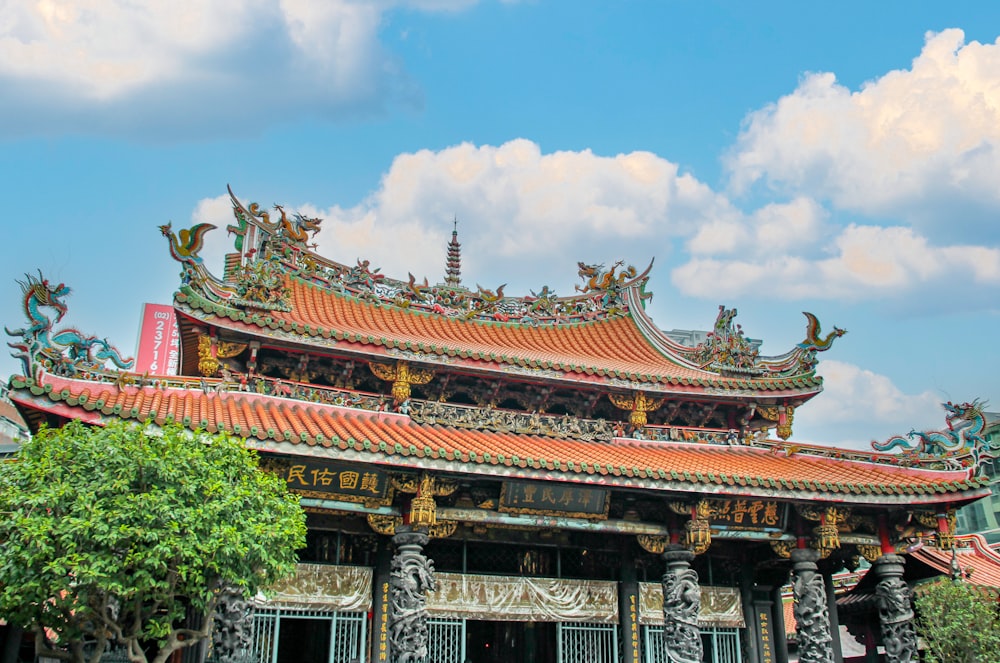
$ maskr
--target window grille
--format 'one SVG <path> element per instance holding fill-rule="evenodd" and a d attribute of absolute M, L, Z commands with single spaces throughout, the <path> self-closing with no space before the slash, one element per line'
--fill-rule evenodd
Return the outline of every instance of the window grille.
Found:
<path fill-rule="evenodd" d="M 702 627 L 701 632 L 703 648 L 703 662 L 708 663 L 742 663 L 739 628 L 724 628 Z M 663 642 L 663 626 L 644 626 L 644 651 L 646 663 L 667 663 Z"/>
<path fill-rule="evenodd" d="M 616 624 L 577 623 L 561 622 L 558 626 L 558 659 L 560 663 L 618 663 L 618 630 Z"/>
<path fill-rule="evenodd" d="M 465 619 L 431 618 L 428 621 L 428 656 L 423 663 L 465 663 L 466 627 Z"/>
<path fill-rule="evenodd" d="M 311 610 L 294 610 L 270 608 L 255 611 L 252 651 L 253 659 L 262 663 L 276 663 L 279 659 L 279 640 L 282 621 L 290 619 L 300 620 L 307 619 L 327 622 L 329 626 L 330 640 L 329 655 L 326 663 L 366 663 L 367 623 L 366 614 L 362 612 L 350 612 L 342 613 Z"/>

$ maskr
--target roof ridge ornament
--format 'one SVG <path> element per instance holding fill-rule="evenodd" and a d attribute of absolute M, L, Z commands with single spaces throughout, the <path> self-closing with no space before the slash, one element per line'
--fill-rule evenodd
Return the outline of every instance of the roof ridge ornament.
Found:
<path fill-rule="evenodd" d="M 451 240 L 448 245 L 445 284 L 451 287 L 457 287 L 461 285 L 461 278 L 460 274 L 461 268 L 461 245 L 458 241 L 457 224 L 457 214 L 453 220 L 454 225 Z"/>
<path fill-rule="evenodd" d="M 821 337 L 821 325 L 813 313 L 803 312 L 807 319 L 806 338 L 788 352 L 778 356 L 766 357 L 759 355 L 759 342 L 746 337 L 741 325 L 734 322 L 738 310 L 719 305 L 719 311 L 712 331 L 708 333 L 705 341 L 692 348 L 681 353 L 684 358 L 695 363 L 701 368 L 733 377 L 787 377 L 813 374 L 818 361 L 815 354 L 828 350 L 836 339 L 846 334 L 846 330 L 836 327 L 824 337 Z"/>
<path fill-rule="evenodd" d="M 8 335 L 21 338 L 18 342 L 7 343 L 14 351 L 11 355 L 21 361 L 25 377 L 34 377 L 43 370 L 56 375 L 73 376 L 82 371 L 93 372 L 108 372 L 108 360 L 120 371 L 129 370 L 134 364 L 134 359 L 124 357 L 120 351 L 105 338 L 87 335 L 74 328 L 65 328 L 56 332 L 52 327 L 63 319 L 68 309 L 63 300 L 72 292 L 64 283 L 51 284 L 38 269 L 38 278 L 28 273 L 25 281 L 18 280 L 23 296 L 22 306 L 29 322 L 27 326 L 16 329 L 4 328 Z M 56 312 L 54 321 L 44 309 L 50 309 Z"/>
<path fill-rule="evenodd" d="M 899 450 L 902 456 L 911 462 L 924 465 L 939 466 L 949 469 L 969 468 L 969 479 L 982 475 L 984 463 L 995 457 L 994 452 L 1000 450 L 1000 444 L 989 441 L 982 434 L 986 428 L 985 415 L 986 402 L 976 398 L 972 402 L 958 403 L 946 402 L 941 405 L 945 410 L 946 429 L 937 431 L 911 431 L 905 435 L 895 435 L 882 442 L 872 441 L 871 445 L 874 450 L 884 452 Z"/>

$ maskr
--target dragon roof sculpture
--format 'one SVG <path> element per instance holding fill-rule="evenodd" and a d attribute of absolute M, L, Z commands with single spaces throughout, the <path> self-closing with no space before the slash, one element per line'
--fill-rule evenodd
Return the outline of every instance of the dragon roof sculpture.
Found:
<path fill-rule="evenodd" d="M 122 357 L 121 352 L 106 339 L 85 334 L 74 328 L 65 328 L 57 331 L 52 328 L 61 321 L 68 309 L 63 299 L 70 294 L 70 288 L 63 283 L 53 284 L 39 272 L 37 278 L 27 273 L 25 281 L 18 281 L 23 293 L 22 306 L 30 324 L 17 329 L 5 328 L 6 333 L 19 340 L 7 344 L 15 351 L 11 354 L 21 361 L 24 375 L 30 377 L 35 376 L 41 369 L 57 375 L 70 376 L 83 372 L 103 372 L 108 370 L 107 362 L 111 362 L 117 370 L 122 371 L 132 367 L 134 359 Z M 45 312 L 56 311 L 55 319 Z"/>
<path fill-rule="evenodd" d="M 954 469 L 962 467 L 970 467 L 970 477 L 982 474 L 985 463 L 991 462 L 1000 446 L 987 440 L 983 435 L 986 425 L 984 410 L 987 404 L 975 398 L 972 402 L 956 403 L 948 402 L 941 404 L 945 411 L 946 429 L 937 431 L 922 431 L 912 430 L 904 436 L 900 435 L 893 436 L 883 442 L 872 441 L 872 448 L 880 453 L 898 451 L 904 458 L 912 463 Z"/>

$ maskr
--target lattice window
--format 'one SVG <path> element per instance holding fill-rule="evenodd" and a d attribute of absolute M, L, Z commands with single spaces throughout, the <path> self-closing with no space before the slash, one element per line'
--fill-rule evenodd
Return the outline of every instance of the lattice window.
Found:
<path fill-rule="evenodd" d="M 261 609 L 255 612 L 252 652 L 254 660 L 263 663 L 276 663 L 280 661 L 295 660 L 295 651 L 285 651 L 292 648 L 292 642 L 282 646 L 281 628 L 283 621 L 288 625 L 306 620 L 316 621 L 315 627 L 329 632 L 329 650 L 322 660 L 326 663 L 363 663 L 367 660 L 366 643 L 367 618 L 365 613 L 359 612 L 342 613 L 307 610 Z"/>
<path fill-rule="evenodd" d="M 432 540 L 425 549 L 425 554 L 434 561 L 434 566 L 437 571 L 459 573 L 464 572 L 464 552 L 465 542 L 460 540 L 454 541 L 446 539 Z"/>
<path fill-rule="evenodd" d="M 701 627 L 701 632 L 703 648 L 703 662 L 708 663 L 742 663 L 742 653 L 739 628 L 723 628 Z M 663 626 L 644 626 L 644 650 L 646 663 L 667 663 L 663 642 Z"/>
<path fill-rule="evenodd" d="M 428 640 L 428 656 L 423 663 L 463 663 L 465 659 L 465 619 L 429 618 L 428 623 L 429 635 Z"/>
<path fill-rule="evenodd" d="M 564 622 L 559 624 L 558 633 L 558 660 L 562 663 L 618 663 L 618 635 L 617 624 L 572 623 Z"/>

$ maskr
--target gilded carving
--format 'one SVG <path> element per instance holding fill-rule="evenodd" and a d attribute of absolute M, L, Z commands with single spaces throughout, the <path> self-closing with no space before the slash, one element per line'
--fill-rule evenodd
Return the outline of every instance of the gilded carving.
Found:
<path fill-rule="evenodd" d="M 857 544 L 858 552 L 869 562 L 873 563 L 883 555 L 881 546 L 877 545 Z"/>
<path fill-rule="evenodd" d="M 428 369 L 413 367 L 407 361 L 399 360 L 393 365 L 382 364 L 371 362 L 369 366 L 373 374 L 380 379 L 393 382 L 392 394 L 395 405 L 399 405 L 410 398 L 411 392 L 411 385 L 421 385 L 429 383 L 435 374 Z"/>
<path fill-rule="evenodd" d="M 658 409 L 663 403 L 666 398 L 652 398 L 640 391 L 635 391 L 632 395 L 628 396 L 612 393 L 608 394 L 609 399 L 615 407 L 631 412 L 629 421 L 631 425 L 637 428 L 643 428 L 647 423 L 647 413 Z"/>
<path fill-rule="evenodd" d="M 792 434 L 792 425 L 794 417 L 794 408 L 791 406 L 759 406 L 756 411 L 761 417 L 776 424 L 776 432 L 779 438 L 783 440 L 789 439 Z"/>
<path fill-rule="evenodd" d="M 198 353 L 198 367 L 200 374 L 206 377 L 211 377 L 215 375 L 219 369 L 220 364 L 212 351 L 212 340 L 210 336 L 203 334 L 199 336 Z"/>
<path fill-rule="evenodd" d="M 663 554 L 668 538 L 665 536 L 642 534 L 638 534 L 637 537 L 638 542 L 641 547 L 648 552 L 655 554 Z"/>
<path fill-rule="evenodd" d="M 770 542 L 773 551 L 781 558 L 789 558 L 793 549 L 795 548 L 795 542 L 788 540 L 775 540 Z"/>
<path fill-rule="evenodd" d="M 367 520 L 370 527 L 379 534 L 390 536 L 395 534 L 397 527 L 401 526 L 403 522 L 403 518 L 398 516 L 375 514 L 367 514 Z"/>

